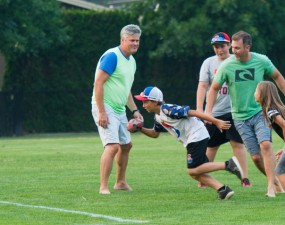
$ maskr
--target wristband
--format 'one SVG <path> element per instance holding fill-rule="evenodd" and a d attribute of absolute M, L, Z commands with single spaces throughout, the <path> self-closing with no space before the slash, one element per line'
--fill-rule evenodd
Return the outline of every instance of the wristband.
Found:
<path fill-rule="evenodd" d="M 133 114 L 136 112 L 140 112 L 138 111 L 140 110 L 136 109 L 132 111 L 132 115 Z"/>

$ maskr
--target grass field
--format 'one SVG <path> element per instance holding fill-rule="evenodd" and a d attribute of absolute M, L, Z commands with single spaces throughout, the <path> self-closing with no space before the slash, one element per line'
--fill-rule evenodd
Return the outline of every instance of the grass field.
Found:
<path fill-rule="evenodd" d="M 249 158 L 249 176 L 254 187 L 248 188 L 242 188 L 235 176 L 225 171 L 211 173 L 216 178 L 228 185 L 235 191 L 235 195 L 228 201 L 217 200 L 216 192 L 211 188 L 201 189 L 197 188 L 197 182 L 191 179 L 186 172 L 185 148 L 168 134 L 162 134 L 159 139 L 152 139 L 139 134 L 133 134 L 134 147 L 131 153 L 127 175 L 129 184 L 133 187 L 133 192 L 115 191 L 111 190 L 115 180 L 115 167 L 110 178 L 110 185 L 111 195 L 99 195 L 99 164 L 102 148 L 100 140 L 96 133 L 86 134 L 60 134 L 29 136 L 18 138 L 0 138 L 0 225 L 43 225 L 64 224 L 83 225 L 146 224 L 154 225 L 163 224 L 169 225 L 208 224 L 214 224 L 225 225 L 229 224 L 276 225 L 285 224 L 285 194 L 279 194 L 273 199 L 266 198 L 266 178 L 258 172 Z M 227 143 L 219 150 L 217 161 L 224 161 L 231 157 L 232 153 Z M 283 146 L 282 140 L 274 136 L 274 146 L 276 151 Z"/>

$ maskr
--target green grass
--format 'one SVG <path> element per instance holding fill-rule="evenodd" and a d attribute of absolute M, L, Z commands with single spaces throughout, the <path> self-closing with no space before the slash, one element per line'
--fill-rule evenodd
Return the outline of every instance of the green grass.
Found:
<path fill-rule="evenodd" d="M 239 181 L 232 175 L 225 171 L 219 171 L 212 174 L 215 178 L 228 185 L 236 192 L 233 198 L 228 201 L 218 201 L 214 190 L 210 188 L 202 189 L 197 188 L 197 182 L 190 178 L 186 171 L 186 151 L 183 146 L 168 134 L 163 134 L 157 139 L 151 139 L 137 133 L 133 135 L 134 146 L 131 153 L 127 174 L 128 182 L 133 188 L 133 192 L 112 191 L 115 179 L 115 164 L 110 179 L 110 184 L 111 195 L 99 195 L 99 163 L 103 149 L 97 133 L 87 134 L 62 134 L 29 136 L 18 138 L 0 138 L 0 225 L 36 225 L 65 224 L 84 225 L 135 224 L 140 221 L 150 225 L 167 224 L 172 225 L 179 224 L 183 225 L 194 224 L 248 224 L 257 225 L 284 224 L 285 194 L 278 194 L 275 199 L 266 198 L 266 179 L 254 166 L 252 162 L 248 156 L 249 176 L 253 184 L 253 188 L 242 188 Z M 231 157 L 232 152 L 227 143 L 220 148 L 216 161 L 223 161 Z M 275 135 L 273 140 L 275 152 L 283 146 L 283 141 Z M 130 222 L 120 222 L 108 217 L 91 217 L 93 216 L 107 216 L 131 220 Z M 18 203 L 23 205 L 13 205 L 9 203 Z M 85 215 L 77 212 L 91 213 Z M 59 209 L 70 210 L 64 212 Z"/>

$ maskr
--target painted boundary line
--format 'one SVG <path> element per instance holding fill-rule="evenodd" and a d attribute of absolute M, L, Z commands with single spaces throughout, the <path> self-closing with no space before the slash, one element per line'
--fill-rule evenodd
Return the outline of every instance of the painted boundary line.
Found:
<path fill-rule="evenodd" d="M 44 206 L 40 206 L 30 205 L 18 203 L 11 202 L 5 201 L 0 201 L 0 204 L 7 205 L 12 205 L 20 207 L 34 208 L 38 209 L 42 209 L 59 212 L 69 213 L 74 214 L 83 215 L 96 218 L 101 218 L 109 220 L 111 220 L 122 223 L 124 222 L 131 223 L 147 223 L 150 221 L 142 220 L 137 220 L 125 219 L 117 217 L 110 216 L 99 214 L 85 212 L 72 210 L 69 210 L 58 208 Z"/>

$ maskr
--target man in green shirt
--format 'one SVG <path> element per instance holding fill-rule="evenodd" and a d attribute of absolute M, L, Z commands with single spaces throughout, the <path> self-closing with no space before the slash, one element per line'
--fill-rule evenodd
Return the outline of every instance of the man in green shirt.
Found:
<path fill-rule="evenodd" d="M 285 94 L 285 81 L 283 77 L 267 56 L 252 52 L 250 52 L 252 41 L 250 34 L 243 31 L 240 31 L 232 36 L 232 51 L 234 55 L 225 60 L 221 65 L 218 70 L 210 89 L 206 110 L 206 112 L 211 114 L 213 106 L 216 100 L 217 94 L 224 82 L 227 82 L 231 101 L 231 110 L 236 128 L 240 134 L 247 149 L 254 163 L 259 170 L 266 175 L 268 180 L 267 197 L 275 197 L 275 189 L 274 184 L 277 186 L 278 182 L 276 179 L 274 170 L 275 166 L 275 159 L 272 144 L 271 130 L 262 118 L 261 106 L 255 101 L 254 94 L 257 84 L 264 80 L 264 75 L 266 75 L 274 80 L 281 91 Z"/>

